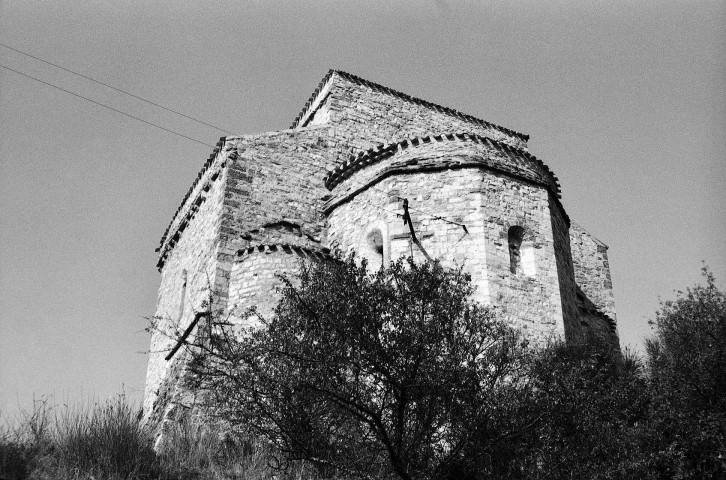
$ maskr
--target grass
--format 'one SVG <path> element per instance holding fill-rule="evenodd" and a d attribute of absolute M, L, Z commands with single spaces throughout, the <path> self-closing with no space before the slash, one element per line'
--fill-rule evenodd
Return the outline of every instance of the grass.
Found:
<path fill-rule="evenodd" d="M 32 412 L 24 412 L 11 424 L 6 418 L 4 426 L 0 427 L 0 480 L 187 480 L 260 479 L 297 480 L 313 477 L 300 463 L 284 472 L 272 471 L 269 466 L 272 462 L 273 456 L 269 448 L 259 441 L 233 441 L 217 428 L 188 422 L 181 422 L 170 429 L 164 445 L 158 453 L 153 450 L 151 436 L 142 428 L 137 418 L 137 409 L 127 402 L 124 395 L 108 402 L 80 408 L 50 407 L 47 399 L 36 401 Z"/>

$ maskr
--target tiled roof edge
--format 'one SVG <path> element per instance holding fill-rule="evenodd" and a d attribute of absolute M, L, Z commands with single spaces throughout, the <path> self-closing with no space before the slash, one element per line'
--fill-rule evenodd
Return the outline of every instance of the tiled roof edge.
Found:
<path fill-rule="evenodd" d="M 187 192 L 178 208 L 174 214 L 170 223 L 167 227 L 160 241 L 159 247 L 157 251 L 161 250 L 165 243 L 170 230 L 174 222 L 188 200 L 191 196 L 202 177 L 211 166 L 213 164 L 214 160 L 226 142 L 227 138 L 223 136 L 219 140 L 198 174 L 192 185 Z"/>
<path fill-rule="evenodd" d="M 328 190 L 332 190 L 338 184 L 363 167 L 388 157 L 400 149 L 405 149 L 427 143 L 449 141 L 472 141 L 489 145 L 499 151 L 503 151 L 508 154 L 513 154 L 521 156 L 541 166 L 552 178 L 556 187 L 555 195 L 561 200 L 561 189 L 558 178 L 544 162 L 526 151 L 517 149 L 505 143 L 472 133 L 447 133 L 445 134 L 412 137 L 393 144 L 381 144 L 352 156 L 345 162 L 341 163 L 324 178 L 325 185 Z"/>
<path fill-rule="evenodd" d="M 593 235 L 586 229 L 582 227 L 579 223 L 572 221 L 572 224 L 577 228 L 586 234 L 597 244 L 604 247 L 605 249 L 609 249 L 609 246 Z"/>
<path fill-rule="evenodd" d="M 595 315 L 601 318 L 606 321 L 609 325 L 612 333 L 617 333 L 617 321 L 607 314 L 596 308 L 589 307 L 583 304 L 578 302 L 578 308 L 582 311 L 590 313 Z"/>
<path fill-rule="evenodd" d="M 277 251 L 281 251 L 288 254 L 294 254 L 321 259 L 334 259 L 328 248 L 313 249 L 292 244 L 281 244 L 273 243 L 271 244 L 259 244 L 246 247 L 241 249 L 236 252 L 236 256 L 239 257 L 245 256 L 256 252 L 265 253 L 273 253 Z"/>
<path fill-rule="evenodd" d="M 509 135 L 514 136 L 526 142 L 530 139 L 529 135 L 518 132 L 492 123 L 464 113 L 452 108 L 442 106 L 404 93 L 396 90 L 367 80 L 352 74 L 339 70 L 331 69 L 323 78 L 308 100 L 305 105 L 292 124 L 291 129 L 297 128 L 300 122 L 316 99 L 320 92 L 331 78 L 333 74 L 337 74 L 348 80 L 373 89 L 402 99 L 406 101 L 426 107 L 452 116 L 457 117 L 469 122 L 478 124 L 493 128 Z"/>

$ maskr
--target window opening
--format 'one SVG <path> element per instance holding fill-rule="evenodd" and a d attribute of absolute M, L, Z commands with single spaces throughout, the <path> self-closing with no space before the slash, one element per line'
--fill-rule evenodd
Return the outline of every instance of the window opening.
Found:
<path fill-rule="evenodd" d="M 524 229 L 520 226 L 514 226 L 509 228 L 508 233 L 508 245 L 510 261 L 510 272 L 515 274 L 521 271 L 521 249 L 524 233 Z"/>
<path fill-rule="evenodd" d="M 388 229 L 386 223 L 382 220 L 374 220 L 365 227 L 358 238 L 357 246 L 354 248 L 360 260 L 366 259 L 368 271 L 372 273 L 377 271 L 386 265 L 390 260 Z"/>
<path fill-rule="evenodd" d="M 181 320 L 183 316 L 184 312 L 185 303 L 185 299 L 187 283 L 187 271 L 185 268 L 182 272 L 182 284 L 180 301 L 179 314 L 179 320 Z"/>
<path fill-rule="evenodd" d="M 536 272 L 534 245 L 531 240 L 524 240 L 525 230 L 522 226 L 511 226 L 508 231 L 508 246 L 510 262 L 510 272 L 514 274 L 523 274 L 527 276 L 535 276 Z"/>
<path fill-rule="evenodd" d="M 535 276 L 536 269 L 535 268 L 535 259 L 533 242 L 529 241 L 523 241 L 521 245 L 520 251 L 521 267 L 522 273 L 527 276 Z"/>
<path fill-rule="evenodd" d="M 362 255 L 367 260 L 369 269 L 377 270 L 383 266 L 384 258 L 384 245 L 382 232 L 378 229 L 374 229 L 365 236 Z"/>

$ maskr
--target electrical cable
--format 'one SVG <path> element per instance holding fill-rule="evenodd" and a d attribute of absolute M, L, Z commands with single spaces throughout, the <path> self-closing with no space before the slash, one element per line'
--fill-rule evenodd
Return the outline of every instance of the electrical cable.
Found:
<path fill-rule="evenodd" d="M 173 134 L 187 139 L 206 146 L 214 148 L 214 145 L 204 142 L 153 123 L 132 115 L 99 102 L 70 91 L 32 76 L 11 68 L 1 64 L 0 67 L 36 81 L 51 87 L 85 100 L 123 115 Z"/>
<path fill-rule="evenodd" d="M 188 119 L 232 135 L 236 134 L 221 127 L 205 122 L 129 92 L 62 66 L 28 53 L 2 43 L 0 43 L 0 46 L 47 64 L 106 87 L 132 97 Z M 121 114 L 155 127 L 203 145 L 208 146 L 213 148 L 214 146 L 163 127 L 83 96 L 67 90 L 29 75 L 6 66 L 0 64 L 1 67 L 39 82 L 83 99 Z M 431 218 L 439 220 L 462 227 L 466 230 L 466 226 L 462 223 L 451 221 L 444 217 L 432 214 L 417 208 L 409 206 L 409 210 L 415 212 L 425 215 Z M 357 199 L 356 200 L 395 215 L 400 215 L 368 202 Z M 387 195 L 388 193 L 369 184 L 367 187 Z M 349 177 L 347 180 L 349 180 L 362 186 L 367 186 Z M 398 196 L 396 198 L 400 200 L 405 198 Z"/>
<path fill-rule="evenodd" d="M 101 85 L 132 97 L 183 117 L 199 123 L 232 135 L 236 135 L 234 133 L 225 129 L 208 123 L 177 111 L 165 106 L 108 84 L 77 72 L 62 66 L 4 44 L 0 42 L 0 46 L 60 69 L 83 78 Z"/>

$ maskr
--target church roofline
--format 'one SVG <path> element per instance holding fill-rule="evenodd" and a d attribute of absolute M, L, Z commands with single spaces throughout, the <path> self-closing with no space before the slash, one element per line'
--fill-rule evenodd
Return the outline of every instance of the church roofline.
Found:
<path fill-rule="evenodd" d="M 572 225 L 583 232 L 598 245 L 604 247 L 606 250 L 609 249 L 609 246 L 593 235 L 587 230 L 580 225 L 580 224 L 576 222 L 572 222 Z"/>
<path fill-rule="evenodd" d="M 550 175 L 556 188 L 554 192 L 558 199 L 561 199 L 561 189 L 558 178 L 546 164 L 541 160 L 527 152 L 513 147 L 505 143 L 475 134 L 467 133 L 448 133 L 444 134 L 423 136 L 409 138 L 393 144 L 381 144 L 351 157 L 328 173 L 324 179 L 324 183 L 327 189 L 331 190 L 342 181 L 366 166 L 389 157 L 398 151 L 428 143 L 448 141 L 472 141 L 486 144 L 503 153 L 518 155 L 539 165 Z"/>
<path fill-rule="evenodd" d="M 236 257 L 240 258 L 257 252 L 262 253 L 273 253 L 278 251 L 289 254 L 295 254 L 299 256 L 322 259 L 328 260 L 336 258 L 331 253 L 330 249 L 326 248 L 309 248 L 293 244 L 273 243 L 262 243 L 251 245 L 241 249 L 236 252 Z"/>
<path fill-rule="evenodd" d="M 580 311 L 589 313 L 599 317 L 607 322 L 610 328 L 611 332 L 617 335 L 617 321 L 611 317 L 611 316 L 595 307 L 588 306 L 578 295 L 577 298 L 577 307 Z"/>
<path fill-rule="evenodd" d="M 209 168 L 213 165 L 215 159 L 226 142 L 228 137 L 221 137 L 201 169 L 173 216 L 171 221 L 161 238 L 159 246 L 156 250 L 157 252 L 161 251 L 159 261 L 157 265 L 160 269 L 163 264 L 163 259 L 165 252 L 165 245 L 167 242 L 168 236 L 180 213 L 189 200 L 193 195 L 200 181 Z"/>
<path fill-rule="evenodd" d="M 449 133 L 445 134 L 432 135 L 409 138 L 393 144 L 381 144 L 352 156 L 345 162 L 340 164 L 326 175 L 323 182 L 330 192 L 340 183 L 348 178 L 358 171 L 374 163 L 387 158 L 402 150 L 433 142 L 452 141 L 472 141 L 488 145 L 507 155 L 518 155 L 541 166 L 550 176 L 554 184 L 554 190 L 551 183 L 545 182 L 541 183 L 546 189 L 563 216 L 568 227 L 570 226 L 570 219 L 561 201 L 561 190 L 558 178 L 546 164 L 541 160 L 527 152 L 498 141 L 480 135 L 469 133 Z M 371 184 L 375 183 L 384 177 L 378 177 L 367 184 L 362 186 L 353 193 L 345 196 L 348 198 L 367 188 Z M 328 215 L 334 206 L 349 200 L 345 199 L 326 206 L 324 210 Z M 487 168 L 511 175 L 513 174 L 491 166 Z M 387 172 L 384 176 L 394 173 L 395 170 Z"/>
<path fill-rule="evenodd" d="M 313 111 L 320 105 L 316 100 L 325 87 L 330 81 L 334 74 L 336 74 L 349 81 L 368 87 L 372 89 L 439 112 L 462 119 L 469 122 L 494 128 L 506 134 L 517 137 L 525 142 L 529 140 L 529 135 L 512 130 L 461 112 L 452 108 L 446 107 L 418 98 L 379 84 L 369 81 L 355 75 L 339 70 L 331 69 L 323 78 L 308 100 L 303 108 L 294 121 L 290 128 L 293 129 L 299 126 L 304 126 L 304 121 L 312 115 Z"/>
<path fill-rule="evenodd" d="M 191 186 L 188 190 L 174 214 L 171 221 L 168 225 L 161 238 L 158 246 L 154 252 L 161 252 L 156 267 L 161 268 L 164 263 L 166 255 L 170 249 L 169 240 L 178 230 L 180 223 L 179 218 L 182 213 L 188 213 L 185 209 L 185 207 L 193 197 L 197 198 L 195 194 L 199 183 L 213 165 L 215 160 L 225 144 L 229 141 L 241 140 L 246 141 L 262 141 L 268 138 L 273 138 L 281 135 L 290 134 L 299 134 L 300 130 L 284 130 L 242 135 L 230 135 L 225 137 L 221 137 L 200 170 Z M 306 131 L 315 131 L 312 127 Z"/>

